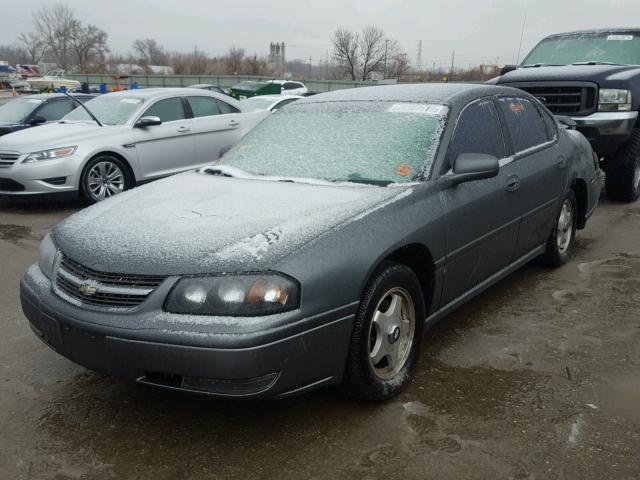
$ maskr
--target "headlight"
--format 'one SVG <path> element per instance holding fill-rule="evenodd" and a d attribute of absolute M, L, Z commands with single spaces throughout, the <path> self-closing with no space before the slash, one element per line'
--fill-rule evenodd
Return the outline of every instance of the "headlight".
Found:
<path fill-rule="evenodd" d="M 599 110 L 604 112 L 623 111 L 631 111 L 632 105 L 632 94 L 630 90 L 614 89 L 600 89 L 599 98 Z"/>
<path fill-rule="evenodd" d="M 77 147 L 75 145 L 70 147 L 65 147 L 43 151 L 32 153 L 25 159 L 24 163 L 28 163 L 40 161 L 47 160 L 62 158 L 70 156 L 76 151 Z"/>
<path fill-rule="evenodd" d="M 47 234 L 40 244 L 39 251 L 39 265 L 44 274 L 50 279 L 53 277 L 53 273 L 54 265 L 56 257 L 58 251 L 56 247 L 50 234 Z"/>
<path fill-rule="evenodd" d="M 299 307 L 299 289 L 296 282 L 284 276 L 276 274 L 249 274 L 247 275 L 227 275 L 215 277 L 202 277 L 186 278 L 179 281 L 170 293 L 165 305 L 165 310 L 172 313 L 198 315 L 249 317 L 254 316 L 265 316 L 292 310 Z"/>

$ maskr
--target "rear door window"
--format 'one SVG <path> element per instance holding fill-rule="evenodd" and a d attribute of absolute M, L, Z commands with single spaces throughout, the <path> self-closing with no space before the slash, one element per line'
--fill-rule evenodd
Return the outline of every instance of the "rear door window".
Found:
<path fill-rule="evenodd" d="M 552 114 L 547 111 L 543 106 L 539 106 L 539 109 L 543 118 L 546 127 L 548 138 L 550 141 L 555 139 L 557 136 L 558 127 L 555 119 Z"/>
<path fill-rule="evenodd" d="M 196 97 L 188 97 L 188 102 L 191 108 L 194 118 L 206 117 L 218 115 L 220 114 L 219 102 L 215 98 L 202 96 L 198 96 Z"/>
<path fill-rule="evenodd" d="M 159 117 L 162 122 L 165 123 L 185 119 L 186 117 L 183 106 L 182 99 L 178 97 L 170 98 L 161 100 L 149 107 L 143 116 L 152 116 Z"/>
<path fill-rule="evenodd" d="M 504 97 L 499 99 L 499 105 L 505 120 L 506 127 L 509 133 L 513 143 L 515 152 L 519 153 L 548 142 L 549 138 L 546 125 L 540 112 L 535 104 L 531 100 L 520 97 Z"/>
<path fill-rule="evenodd" d="M 450 169 L 457 158 L 462 154 L 484 154 L 493 156 L 499 159 L 506 157 L 506 150 L 498 113 L 493 99 L 484 99 L 469 105 L 460 115 L 457 122 L 453 138 L 448 151 L 447 160 L 444 170 Z"/>
<path fill-rule="evenodd" d="M 238 109 L 228 104 L 227 103 L 217 99 L 215 99 L 218 105 L 221 114 L 223 114 L 240 113 Z"/>
<path fill-rule="evenodd" d="M 34 116 L 42 117 L 48 122 L 57 121 L 69 113 L 74 109 L 71 100 L 65 98 L 59 99 L 48 101 L 34 113 Z"/>

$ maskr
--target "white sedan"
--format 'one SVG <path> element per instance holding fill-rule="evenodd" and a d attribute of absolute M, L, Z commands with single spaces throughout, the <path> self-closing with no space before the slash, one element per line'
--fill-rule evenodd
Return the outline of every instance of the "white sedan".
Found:
<path fill-rule="evenodd" d="M 281 89 L 282 95 L 298 95 L 303 96 L 309 93 L 309 91 L 305 84 L 301 82 L 288 80 L 272 80 L 269 82 L 281 85 Z"/>
<path fill-rule="evenodd" d="M 218 159 L 264 118 L 263 112 L 250 112 L 234 99 L 217 93 L 193 89 L 145 89 L 107 94 L 91 100 L 65 117 L 59 122 L 9 134 L 0 138 L 0 195 L 21 196 L 61 193 L 77 193 L 89 203 L 98 202 L 144 182 L 213 163 Z"/>

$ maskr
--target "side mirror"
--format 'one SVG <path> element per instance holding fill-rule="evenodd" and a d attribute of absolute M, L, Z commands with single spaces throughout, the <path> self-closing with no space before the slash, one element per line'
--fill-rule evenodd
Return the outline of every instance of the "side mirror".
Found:
<path fill-rule="evenodd" d="M 34 116 L 29 120 L 29 124 L 35 126 L 35 125 L 39 125 L 47 122 L 47 121 L 44 117 L 40 116 Z"/>
<path fill-rule="evenodd" d="M 557 121 L 560 123 L 563 128 L 570 130 L 577 130 L 577 122 L 570 117 L 566 116 L 556 116 Z"/>
<path fill-rule="evenodd" d="M 453 174 L 446 177 L 452 186 L 467 182 L 476 180 L 492 178 L 498 175 L 500 167 L 498 158 L 490 155 L 480 154 L 469 154 L 465 153 L 460 155 L 455 161 L 453 170 Z"/>
<path fill-rule="evenodd" d="M 147 116 L 140 118 L 136 124 L 135 125 L 136 128 L 145 128 L 153 126 L 157 126 L 162 124 L 162 122 L 160 118 L 155 116 Z"/>
<path fill-rule="evenodd" d="M 515 65 L 506 65 L 501 69 L 500 76 L 501 76 L 505 75 L 513 71 L 517 70 L 518 67 Z"/>

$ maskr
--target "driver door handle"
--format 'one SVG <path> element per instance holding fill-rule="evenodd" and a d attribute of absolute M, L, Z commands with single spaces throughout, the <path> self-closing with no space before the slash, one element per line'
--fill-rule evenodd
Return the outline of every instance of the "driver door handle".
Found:
<path fill-rule="evenodd" d="M 507 190 L 511 192 L 514 192 L 518 190 L 520 186 L 520 178 L 516 175 L 511 175 L 508 179 L 507 186 Z"/>
<path fill-rule="evenodd" d="M 230 120 L 228 124 L 231 127 L 235 127 L 239 126 L 240 122 L 236 120 Z"/>
<path fill-rule="evenodd" d="M 177 132 L 182 133 L 187 133 L 191 131 L 191 128 L 186 126 L 182 126 L 178 128 Z"/>

